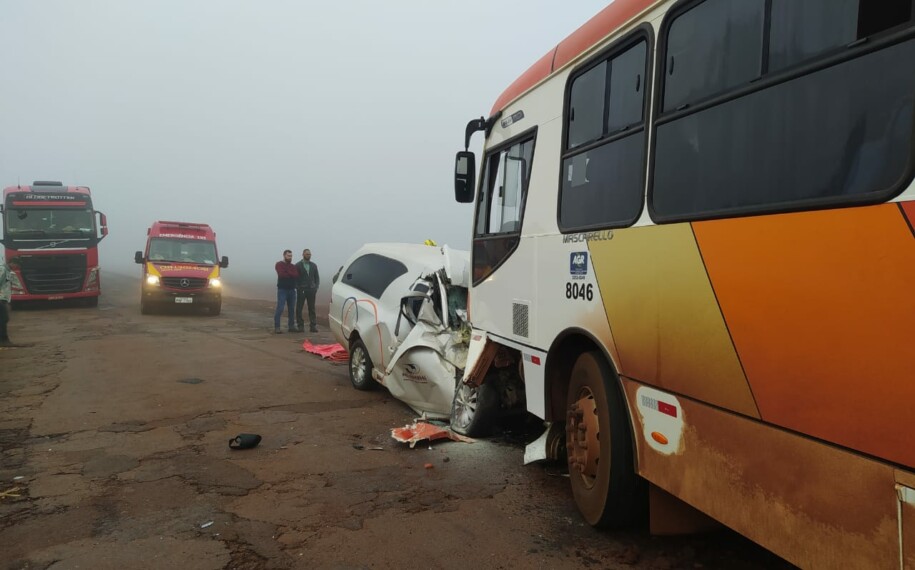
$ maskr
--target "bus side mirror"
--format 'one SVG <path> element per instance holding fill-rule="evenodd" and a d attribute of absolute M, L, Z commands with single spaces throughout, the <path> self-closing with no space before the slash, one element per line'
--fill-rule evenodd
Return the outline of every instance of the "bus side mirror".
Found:
<path fill-rule="evenodd" d="M 105 214 L 100 212 L 96 212 L 99 216 L 99 224 L 102 238 L 106 237 L 108 234 L 107 222 L 107 218 Z"/>
<path fill-rule="evenodd" d="M 145 261 L 143 257 L 143 252 L 139 251 L 135 251 L 135 263 L 139 264 L 143 264 Z"/>
<path fill-rule="evenodd" d="M 225 268 L 229 266 L 229 261 L 228 257 L 224 256 L 223 256 L 220 261 L 219 265 L 221 268 Z"/>
<path fill-rule="evenodd" d="M 468 203 L 473 202 L 474 197 L 475 177 L 475 156 L 473 152 L 467 151 L 459 151 L 456 156 L 455 165 L 455 200 L 460 203 Z"/>

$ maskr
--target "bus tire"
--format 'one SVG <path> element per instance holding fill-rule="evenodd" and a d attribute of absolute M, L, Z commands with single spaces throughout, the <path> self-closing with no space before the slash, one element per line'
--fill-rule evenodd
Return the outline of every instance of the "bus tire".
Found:
<path fill-rule="evenodd" d="M 477 387 L 468 385 L 458 380 L 452 404 L 450 423 L 452 430 L 460 434 L 470 437 L 485 437 L 490 433 L 500 408 L 500 397 L 497 389 L 490 381 Z"/>
<path fill-rule="evenodd" d="M 376 383 L 372 376 L 373 366 L 371 359 L 363 342 L 358 337 L 350 344 L 349 367 L 349 372 L 352 385 L 358 390 L 365 391 L 372 390 L 376 387 Z"/>
<path fill-rule="evenodd" d="M 633 524 L 638 520 L 644 494 L 640 480 L 634 471 L 633 449 L 626 407 L 621 393 L 616 384 L 616 378 L 600 351 L 581 353 L 572 368 L 566 402 L 566 438 L 571 486 L 575 502 L 584 519 L 592 526 L 618 528 Z"/>

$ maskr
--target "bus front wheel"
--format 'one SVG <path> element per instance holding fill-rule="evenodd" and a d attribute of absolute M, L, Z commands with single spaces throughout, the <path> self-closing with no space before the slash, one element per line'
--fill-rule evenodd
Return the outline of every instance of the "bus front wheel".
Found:
<path fill-rule="evenodd" d="M 590 525 L 602 527 L 622 527 L 634 523 L 639 516 L 645 493 L 640 480 L 634 471 L 633 451 L 625 404 L 615 376 L 601 353 L 592 351 L 580 355 L 572 368 L 567 396 L 566 435 L 570 479 L 574 498 L 580 513 Z"/>

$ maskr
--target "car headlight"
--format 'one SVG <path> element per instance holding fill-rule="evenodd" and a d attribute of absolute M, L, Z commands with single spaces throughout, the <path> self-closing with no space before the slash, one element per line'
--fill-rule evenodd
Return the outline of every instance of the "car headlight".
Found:
<path fill-rule="evenodd" d="M 159 285 L 160 281 L 159 277 L 154 275 L 148 275 L 146 279 L 146 283 L 149 285 Z"/>
<path fill-rule="evenodd" d="M 216 278 L 214 278 L 209 280 L 209 286 L 212 287 L 221 287 L 221 283 L 220 279 Z"/>

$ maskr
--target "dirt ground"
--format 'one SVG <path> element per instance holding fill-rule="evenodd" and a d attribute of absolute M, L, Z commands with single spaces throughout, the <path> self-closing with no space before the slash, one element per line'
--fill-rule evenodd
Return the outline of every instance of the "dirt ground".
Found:
<path fill-rule="evenodd" d="M 645 531 L 603 532 L 584 525 L 576 512 L 562 464 L 522 466 L 523 445 L 539 435 L 523 418 L 507 422 L 496 437 L 474 443 L 440 442 L 411 449 L 390 439 L 390 429 L 411 422 L 414 413 L 383 391 L 359 392 L 351 388 L 345 366 L 330 364 L 301 350 L 304 334 L 272 335 L 272 308 L 268 302 L 227 299 L 221 317 L 176 312 L 142 317 L 138 311 L 138 281 L 106 274 L 99 308 L 40 305 L 12 312 L 12 340 L 34 346 L 0 350 L 0 568 L 22 569 L 186 568 L 190 569 L 345 568 L 787 568 L 788 564 L 731 532 L 673 538 L 650 537 Z M 264 439 L 256 449 L 231 451 L 226 442 L 238 433 L 259 433 Z M 324 325 L 310 337 L 314 343 L 333 342 Z"/>

